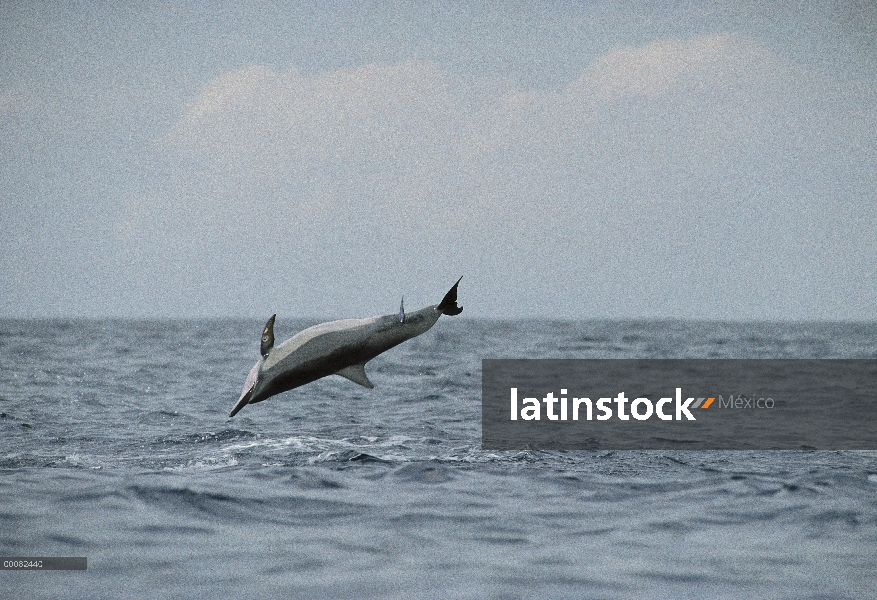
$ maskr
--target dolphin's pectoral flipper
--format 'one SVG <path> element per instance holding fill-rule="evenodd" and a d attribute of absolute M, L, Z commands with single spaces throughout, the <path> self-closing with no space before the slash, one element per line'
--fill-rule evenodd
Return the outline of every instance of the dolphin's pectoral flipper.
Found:
<path fill-rule="evenodd" d="M 460 314 L 462 312 L 463 308 L 456 303 L 457 297 L 457 287 L 462 278 L 462 276 L 447 293 L 439 304 L 436 309 L 442 312 L 443 314 L 451 316 Z"/>
<path fill-rule="evenodd" d="M 374 384 L 369 380 L 364 369 L 365 363 L 356 364 L 348 366 L 334 373 L 346 378 L 353 382 L 370 389 L 374 388 Z"/>
<path fill-rule="evenodd" d="M 400 306 L 398 317 L 400 323 L 404 323 L 405 322 L 404 301 L 404 296 L 403 296 L 401 301 Z"/>
<path fill-rule="evenodd" d="M 269 351 L 273 348 L 275 340 L 273 329 L 276 316 L 276 314 L 269 319 L 264 328 L 261 340 L 260 352 L 263 357 L 267 357 Z"/>

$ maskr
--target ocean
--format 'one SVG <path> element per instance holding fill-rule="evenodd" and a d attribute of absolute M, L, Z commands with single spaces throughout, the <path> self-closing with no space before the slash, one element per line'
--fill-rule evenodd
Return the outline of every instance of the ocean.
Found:
<path fill-rule="evenodd" d="M 87 571 L 0 571 L 0 598 L 382 598 L 877 599 L 877 451 L 489 451 L 481 449 L 481 360 L 485 358 L 877 358 L 877 324 L 808 324 L 611 321 L 494 321 L 441 318 L 432 330 L 374 359 L 366 368 L 376 388 L 369 390 L 332 376 L 228 415 L 256 358 L 263 321 L 0 320 L 0 556 L 87 556 Z M 279 343 L 315 321 L 279 319 L 275 331 Z"/>

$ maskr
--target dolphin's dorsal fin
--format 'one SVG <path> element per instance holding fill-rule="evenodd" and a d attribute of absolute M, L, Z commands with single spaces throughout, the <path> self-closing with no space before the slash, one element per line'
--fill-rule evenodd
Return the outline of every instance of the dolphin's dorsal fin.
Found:
<path fill-rule="evenodd" d="M 361 363 L 359 364 L 351 365 L 340 370 L 335 373 L 369 389 L 374 388 L 374 384 L 369 380 L 364 369 L 365 363 Z"/>
<path fill-rule="evenodd" d="M 276 316 L 276 314 L 269 319 L 264 328 L 261 340 L 260 352 L 263 357 L 267 357 L 269 351 L 273 348 L 275 340 L 273 329 Z"/>
<path fill-rule="evenodd" d="M 398 318 L 400 323 L 404 323 L 405 322 L 404 301 L 404 297 L 403 295 L 400 305 Z"/>

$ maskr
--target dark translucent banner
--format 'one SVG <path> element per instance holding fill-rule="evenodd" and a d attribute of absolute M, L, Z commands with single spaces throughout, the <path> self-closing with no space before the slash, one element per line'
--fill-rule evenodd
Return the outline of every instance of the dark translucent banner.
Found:
<path fill-rule="evenodd" d="M 482 448 L 498 450 L 523 449 L 719 449 L 740 450 L 769 449 L 877 450 L 877 360 L 482 360 Z"/>
<path fill-rule="evenodd" d="M 0 557 L 0 570 L 87 570 L 87 557 Z"/>

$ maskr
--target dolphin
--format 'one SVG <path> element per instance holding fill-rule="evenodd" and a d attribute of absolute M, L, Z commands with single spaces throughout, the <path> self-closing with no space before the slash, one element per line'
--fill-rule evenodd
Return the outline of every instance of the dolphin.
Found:
<path fill-rule="evenodd" d="M 275 395 L 307 384 L 332 374 L 339 375 L 367 388 L 374 388 L 364 369 L 367 362 L 382 353 L 407 340 L 422 334 L 431 328 L 442 314 L 452 316 L 462 313 L 462 307 L 457 305 L 457 289 L 462 276 L 447 293 L 439 304 L 427 307 L 412 313 L 404 313 L 404 296 L 398 314 L 361 319 L 347 319 L 323 323 L 304 330 L 275 347 L 273 329 L 276 315 L 272 315 L 264 327 L 260 348 L 261 356 L 248 375 L 242 394 L 228 416 L 232 417 L 247 405 L 263 401 Z"/>

